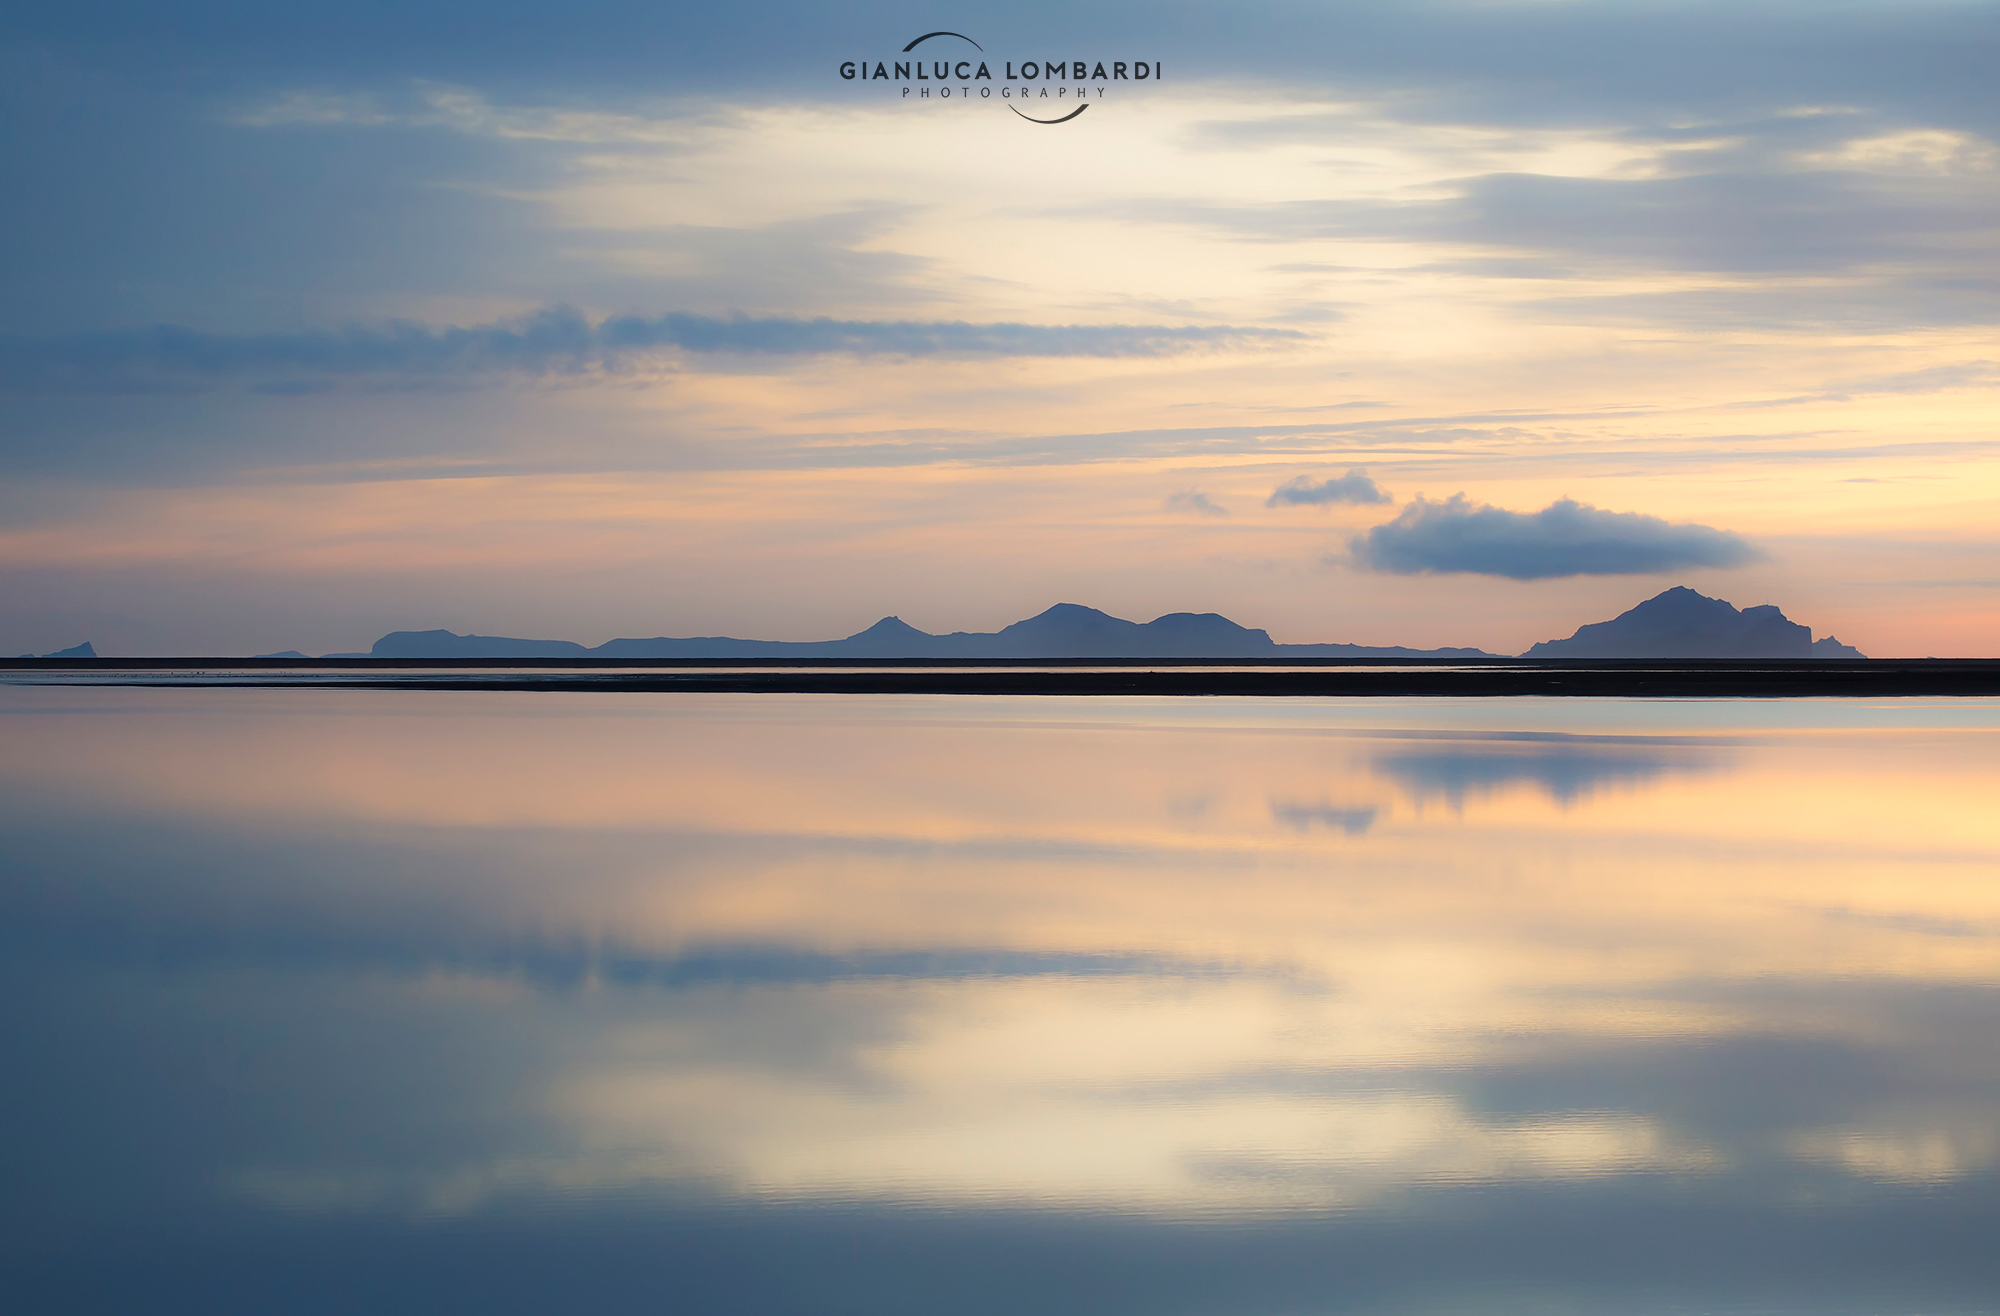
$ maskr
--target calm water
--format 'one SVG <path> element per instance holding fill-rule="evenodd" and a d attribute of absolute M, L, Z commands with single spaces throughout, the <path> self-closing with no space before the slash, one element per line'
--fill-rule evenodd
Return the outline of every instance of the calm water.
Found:
<path fill-rule="evenodd" d="M 2000 1310 L 2000 705 L 1989 701 L 1107 700 L 8 687 L 0 690 L 0 978 L 4 976 L 0 1260 L 8 1312 L 1118 1313 L 1968 1313 Z"/>

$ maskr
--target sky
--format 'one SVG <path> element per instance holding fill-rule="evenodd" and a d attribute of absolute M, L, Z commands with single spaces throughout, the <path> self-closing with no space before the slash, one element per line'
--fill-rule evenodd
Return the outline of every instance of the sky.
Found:
<path fill-rule="evenodd" d="M 576 640 L 685 635 L 834 639 L 892 613 L 925 631 L 991 630 L 1064 601 L 1140 619 L 1214 610 L 1281 640 L 1524 649 L 1677 585 L 1787 615 L 1876 656 L 2000 654 L 1999 101 L 2000 5 L 1948 2 L 974 4 L 104 3 L 12 8 L 0 40 L 0 653 L 42 652 L 88 640 L 106 655 L 353 651 L 398 628 Z M 1024 80 L 1023 63 L 1079 62 L 1093 77 Z M 894 61 L 948 61 L 947 80 L 894 77 Z M 882 62 L 890 77 L 843 79 L 842 62 Z"/>

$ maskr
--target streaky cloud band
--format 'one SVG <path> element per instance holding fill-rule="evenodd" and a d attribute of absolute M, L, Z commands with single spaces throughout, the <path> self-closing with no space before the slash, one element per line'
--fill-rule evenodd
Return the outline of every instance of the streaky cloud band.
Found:
<path fill-rule="evenodd" d="M 760 356 L 846 355 L 895 358 L 1154 357 L 1195 350 L 1287 345 L 1308 339 L 1297 330 L 1223 325 L 1050 325 L 1010 322 L 836 320 L 671 313 L 655 317 L 624 315 L 593 322 L 574 309 L 558 307 L 510 321 L 470 326 L 430 326 L 406 322 L 283 333 L 220 334 L 170 324 L 42 338 L 0 336 L 0 392 L 92 391 L 110 387 L 196 389 L 231 379 L 277 379 L 305 386 L 365 377 L 470 379 L 488 375 L 575 375 L 624 369 L 665 354 Z"/>

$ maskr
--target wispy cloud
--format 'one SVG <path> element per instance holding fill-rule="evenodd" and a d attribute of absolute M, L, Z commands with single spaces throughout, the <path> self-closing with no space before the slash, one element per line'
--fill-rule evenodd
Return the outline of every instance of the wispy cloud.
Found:
<path fill-rule="evenodd" d="M 1697 567 L 1732 567 L 1758 560 L 1764 555 L 1736 534 L 1697 524 L 1677 524 L 1645 514 L 1607 511 L 1564 498 L 1535 513 L 1522 513 L 1470 501 L 1462 493 L 1438 503 L 1420 497 L 1393 520 L 1350 541 L 1354 561 L 1370 570 L 1394 574 L 1466 573 L 1529 580 L 1586 575 L 1644 574 Z"/>
<path fill-rule="evenodd" d="M 1165 510 L 1189 513 L 1211 517 L 1225 517 L 1230 515 L 1228 509 L 1212 501 L 1204 492 L 1183 491 L 1172 494 L 1164 502 Z"/>
<path fill-rule="evenodd" d="M 655 104 L 650 116 L 561 106 L 499 106 L 474 89 L 439 84 L 418 79 L 403 96 L 387 97 L 379 94 L 294 91 L 236 116 L 234 121 L 247 127 L 401 127 L 440 128 L 475 135 L 517 140 L 660 147 L 681 147 L 689 123 L 700 121 Z"/>
<path fill-rule="evenodd" d="M 0 337 L 0 388 L 15 391 L 86 391 L 102 387 L 196 389 L 235 379 L 282 390 L 363 378 L 468 380 L 479 376 L 576 374 L 629 368 L 663 356 L 776 356 L 843 355 L 895 358 L 1155 357 L 1196 350 L 1281 345 L 1308 337 L 1295 330 L 1232 326 L 1054 325 L 952 321 L 872 321 L 684 314 L 610 317 L 594 323 L 573 309 L 552 308 L 521 319 L 470 326 L 434 327 L 409 323 L 289 333 L 229 335 L 167 325 L 45 338 Z"/>
<path fill-rule="evenodd" d="M 1449 184 L 1455 194 L 1431 199 L 1303 198 L 1253 204 L 1228 204 L 1206 200 L 1118 202 L 1107 208 L 1130 221 L 1195 225 L 1240 241 L 1295 243 L 1332 239 L 1478 245 L 1481 261 L 1499 255 L 1559 258 L 1579 268 L 1746 274 L 1824 273 L 1872 268 L 1883 261 L 1932 262 L 1950 270 L 1976 265 L 1989 247 L 1993 175 L 1970 168 L 1962 175 L 1912 176 L 1830 171 L 1786 171 L 1773 167 L 1755 172 L 1711 172 L 1644 178 L 1554 176 L 1530 173 L 1490 173 Z"/>
<path fill-rule="evenodd" d="M 1315 483 L 1307 476 L 1298 476 L 1280 485 L 1266 501 L 1267 508 L 1288 505 L 1311 505 L 1322 506 L 1336 504 L 1367 505 L 1386 504 L 1394 500 L 1365 473 L 1364 468 L 1354 467 L 1342 476 Z"/>

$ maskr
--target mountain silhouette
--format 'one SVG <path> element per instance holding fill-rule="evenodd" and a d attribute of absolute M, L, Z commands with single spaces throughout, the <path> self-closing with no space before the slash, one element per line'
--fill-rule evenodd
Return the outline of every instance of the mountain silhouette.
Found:
<path fill-rule="evenodd" d="M 398 658 L 581 657 L 591 652 L 583 646 L 567 641 L 534 640 L 458 634 L 440 629 L 420 632 L 392 632 L 376 642 L 368 656 Z"/>
<path fill-rule="evenodd" d="M 1283 644 L 1217 613 L 1170 613 L 1141 624 L 1077 604 L 1062 603 L 994 632 L 926 633 L 891 615 L 844 639 L 805 642 L 749 640 L 726 636 L 619 638 L 590 648 L 572 641 L 458 634 L 448 630 L 398 631 L 381 637 L 367 654 L 330 654 L 325 657 L 425 658 L 728 659 L 744 658 L 893 659 L 1271 659 L 1333 657 L 1372 658 L 1493 658 L 1477 648 L 1422 649 L 1337 643 Z M 1809 628 L 1791 621 L 1773 604 L 1741 609 L 1682 586 L 1665 591 L 1609 621 L 1582 626 L 1569 638 L 1536 643 L 1523 658 L 1741 658 L 1748 659 L 1863 658 L 1860 652 L 1830 636 L 1815 641 Z"/>
<path fill-rule="evenodd" d="M 666 637 L 614 639 L 591 649 L 569 641 L 454 634 L 450 630 L 398 631 L 381 637 L 366 656 L 381 658 L 671 658 L 714 659 L 765 657 L 914 659 L 1200 658 L 1373 657 L 1491 657 L 1473 648 L 1420 649 L 1344 644 L 1278 644 L 1262 629 L 1246 628 L 1216 613 L 1173 613 L 1139 624 L 1085 606 L 1063 603 L 992 633 L 927 634 L 892 615 L 845 639 L 805 642 L 747 640 L 730 637 Z"/>
<path fill-rule="evenodd" d="M 1739 610 L 1726 601 L 1711 598 L 1686 587 L 1675 587 L 1647 600 L 1610 621 L 1584 625 L 1568 638 L 1537 643 L 1521 656 L 1528 658 L 1703 658 L 1752 659 L 1863 658 L 1863 654 L 1829 636 L 1815 642 L 1809 627 L 1790 621 L 1776 605 L 1761 605 Z"/>
<path fill-rule="evenodd" d="M 43 658 L 97 658 L 92 642 L 86 641 L 72 647 L 40 655 Z M 23 655 L 23 657 L 34 657 L 37 655 Z"/>
<path fill-rule="evenodd" d="M 958 633 L 938 638 L 951 648 L 966 650 L 964 656 L 1033 658 L 1050 657 L 1144 657 L 1275 656 L 1278 649 L 1265 630 L 1245 628 L 1218 614 L 1173 613 L 1142 624 L 1113 617 L 1096 609 L 1073 604 L 1058 604 L 1034 617 L 1011 624 L 995 634 Z"/>

